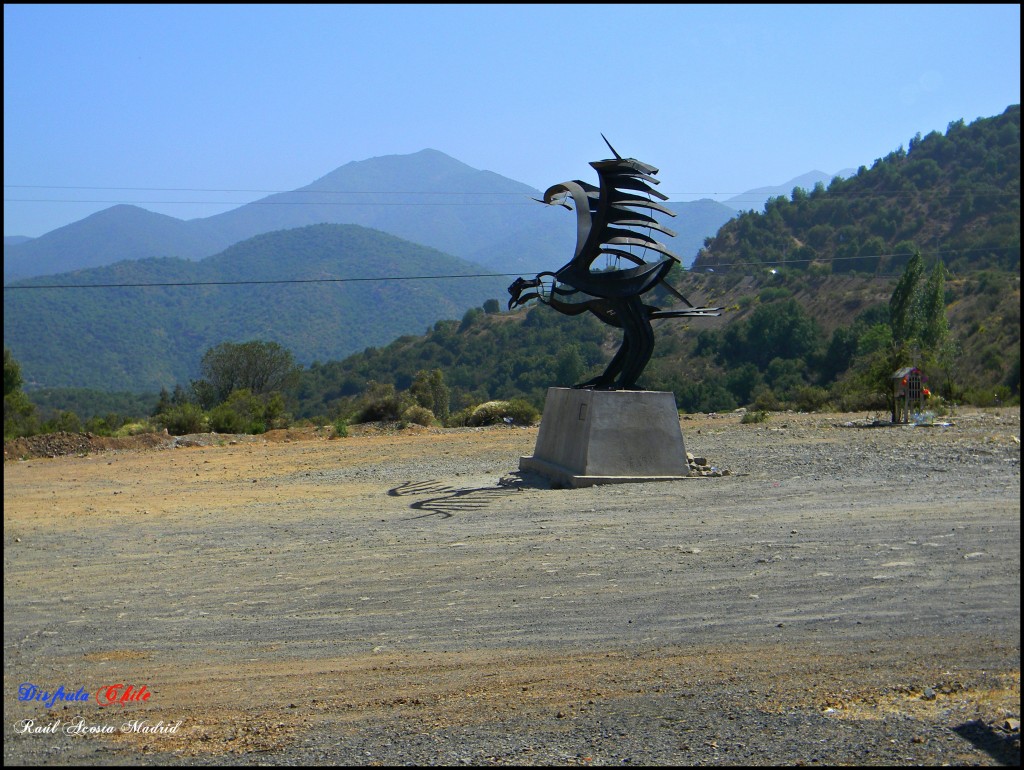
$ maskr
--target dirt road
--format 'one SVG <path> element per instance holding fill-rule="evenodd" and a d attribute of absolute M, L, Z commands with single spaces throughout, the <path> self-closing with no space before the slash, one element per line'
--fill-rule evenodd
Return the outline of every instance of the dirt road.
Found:
<path fill-rule="evenodd" d="M 536 428 L 373 431 L 336 440 L 291 434 L 184 442 L 202 444 L 4 462 L 4 764 L 998 764 L 1019 762 L 1020 518 L 1020 411 L 1016 409 L 966 411 L 932 427 L 866 427 L 865 415 L 774 415 L 766 423 L 742 425 L 739 415 L 686 416 L 681 421 L 687 448 L 732 475 L 562 491 L 518 472 L 518 457 L 532 453 Z M 58 686 L 87 700 L 53 699 Z"/>

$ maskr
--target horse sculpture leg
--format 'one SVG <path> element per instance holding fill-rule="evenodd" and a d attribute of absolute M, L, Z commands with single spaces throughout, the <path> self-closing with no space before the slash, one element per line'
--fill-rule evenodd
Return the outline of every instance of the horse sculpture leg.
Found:
<path fill-rule="evenodd" d="M 617 389 L 626 390 L 637 390 L 636 382 L 652 356 L 655 342 L 654 334 L 647 311 L 639 297 L 630 297 L 622 301 L 617 309 L 624 331 L 624 341 L 620 351 L 625 353 L 621 373 L 616 384 Z"/>

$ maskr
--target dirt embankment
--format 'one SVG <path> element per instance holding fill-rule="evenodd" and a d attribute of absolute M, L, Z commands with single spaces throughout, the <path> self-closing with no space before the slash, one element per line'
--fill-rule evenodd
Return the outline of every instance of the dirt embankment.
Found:
<path fill-rule="evenodd" d="M 4 443 L 4 460 L 23 460 L 39 458 L 52 458 L 69 455 L 83 455 L 99 451 L 118 450 L 138 450 L 169 447 L 174 445 L 174 437 L 159 433 L 148 433 L 125 437 L 103 437 L 88 433 L 72 433 L 61 432 L 14 439 Z"/>
<path fill-rule="evenodd" d="M 60 432 L 13 439 L 4 443 L 4 461 L 59 457 L 68 455 L 83 456 L 93 453 L 111 451 L 136 451 L 204 446 L 230 446 L 249 443 L 284 443 L 296 441 L 323 440 L 333 438 L 333 429 L 329 426 L 277 429 L 261 434 L 220 434 L 211 432 L 172 436 L 165 432 L 153 432 L 121 437 L 110 437 L 87 433 L 74 433 Z M 416 425 L 401 427 L 396 423 L 371 423 L 350 427 L 351 436 L 387 435 L 415 435 L 426 432 L 441 433 L 441 429 L 431 429 Z"/>

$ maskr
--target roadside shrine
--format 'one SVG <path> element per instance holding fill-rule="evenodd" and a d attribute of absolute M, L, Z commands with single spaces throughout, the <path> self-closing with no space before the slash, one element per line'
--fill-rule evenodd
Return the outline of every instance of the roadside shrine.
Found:
<path fill-rule="evenodd" d="M 923 405 L 927 391 L 923 384 L 924 377 L 918 367 L 905 367 L 900 369 L 892 375 L 893 397 L 893 422 L 906 424 L 910 422 L 912 413 L 923 413 Z"/>

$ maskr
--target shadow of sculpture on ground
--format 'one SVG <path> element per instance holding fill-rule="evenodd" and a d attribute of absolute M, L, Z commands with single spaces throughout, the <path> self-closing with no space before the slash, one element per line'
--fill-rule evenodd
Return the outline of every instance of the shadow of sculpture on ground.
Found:
<path fill-rule="evenodd" d="M 1007 766 L 1020 766 L 1020 737 L 1019 728 L 1013 732 L 1006 732 L 986 723 L 982 720 L 974 720 L 954 727 L 953 731 L 979 749 L 985 752 L 998 762 Z"/>
<path fill-rule="evenodd" d="M 493 487 L 456 488 L 435 480 L 417 481 L 408 481 L 387 491 L 387 495 L 394 497 L 432 495 L 426 499 L 413 502 L 409 506 L 412 510 L 424 512 L 410 519 L 417 519 L 435 516 L 445 519 L 450 518 L 456 513 L 479 511 L 491 507 L 504 498 L 525 489 L 553 489 L 551 482 L 538 474 L 521 471 L 502 476 Z"/>

